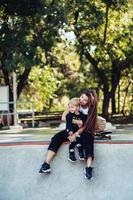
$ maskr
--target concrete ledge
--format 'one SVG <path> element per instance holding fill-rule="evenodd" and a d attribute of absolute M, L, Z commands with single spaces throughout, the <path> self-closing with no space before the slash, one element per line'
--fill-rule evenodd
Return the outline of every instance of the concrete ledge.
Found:
<path fill-rule="evenodd" d="M 74 200 L 72 199 L 81 200 L 86 200 L 88 199 L 93 200 L 97 199 L 98 200 L 123 200 L 125 199 L 132 200 L 133 194 L 132 186 L 133 184 L 133 175 L 132 171 L 133 167 L 132 157 L 133 151 L 133 145 L 123 144 L 122 145 L 118 144 L 114 145 L 108 144 L 95 144 L 94 176 L 94 179 L 91 181 L 86 180 L 83 175 L 83 171 L 85 166 L 85 162 L 79 161 L 75 163 L 71 163 L 67 160 L 68 152 L 68 145 L 63 145 L 55 158 L 51 164 L 52 173 L 48 175 L 44 174 L 39 174 L 38 172 L 47 151 L 47 145 L 25 145 L 21 146 L 10 146 L 0 147 L 0 162 L 1 160 L 0 169 L 0 200 L 43 200 L 51 200 L 55 199 L 60 200 Z"/>

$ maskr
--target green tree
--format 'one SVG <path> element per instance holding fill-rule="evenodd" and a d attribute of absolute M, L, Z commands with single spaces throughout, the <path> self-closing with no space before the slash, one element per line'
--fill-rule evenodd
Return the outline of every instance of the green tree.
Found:
<path fill-rule="evenodd" d="M 59 82 L 56 78 L 55 74 L 53 69 L 49 66 L 44 69 L 38 66 L 37 67 L 33 67 L 30 73 L 28 80 L 28 82 L 23 90 L 23 91 L 20 96 L 19 101 L 25 102 L 24 106 L 25 105 L 29 102 L 33 102 L 32 103 L 36 111 L 41 111 L 46 110 L 51 107 L 50 106 L 51 100 L 55 98 L 56 97 L 55 92 L 57 89 Z"/>
<path fill-rule="evenodd" d="M 82 5 L 78 0 L 71 3 L 68 2 L 67 7 L 67 20 L 66 31 L 74 31 L 77 41 L 76 45 L 81 57 L 85 57 L 92 66 L 98 77 L 104 96 L 102 109 L 102 113 L 104 117 L 108 118 L 109 103 L 112 99 L 112 114 L 116 113 L 115 98 L 115 93 L 122 75 L 122 71 L 128 68 L 130 71 L 133 64 L 133 59 L 132 54 L 133 50 L 131 40 L 132 42 L 132 5 L 130 1 L 83 1 Z"/>
<path fill-rule="evenodd" d="M 51 48 L 58 37 L 58 30 L 61 25 L 63 16 L 62 15 L 62 9 L 60 9 L 60 4 L 54 2 L 49 0 L 43 1 L 34 0 L 22 1 L 17 1 L 13 0 L 9 1 L 2 0 L 0 10 L 0 69 L 3 76 L 4 81 L 6 85 L 9 85 L 10 97 L 11 102 L 13 98 L 12 87 L 12 72 L 14 69 L 17 73 L 17 94 L 18 99 L 23 89 L 24 88 L 32 67 L 39 64 L 41 67 L 45 67 L 50 62 L 49 57 Z"/>
<path fill-rule="evenodd" d="M 118 98 L 118 110 L 120 114 L 120 112 L 124 115 L 132 115 L 133 113 L 133 67 L 132 70 L 129 71 L 127 68 L 125 71 L 123 71 L 121 80 L 120 81 L 119 86 L 117 90 Z"/>

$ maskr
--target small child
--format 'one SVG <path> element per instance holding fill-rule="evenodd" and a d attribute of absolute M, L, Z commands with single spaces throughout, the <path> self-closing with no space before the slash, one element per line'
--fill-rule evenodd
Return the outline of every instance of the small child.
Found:
<path fill-rule="evenodd" d="M 79 111 L 80 105 L 80 103 L 79 98 L 72 98 L 69 103 L 68 105 L 68 109 L 69 113 L 66 116 L 66 130 L 68 134 L 68 136 L 73 134 L 78 131 L 79 127 L 78 125 L 73 123 L 73 120 L 81 120 L 83 123 L 84 124 L 87 119 L 87 116 L 82 113 Z M 70 143 L 69 146 L 69 156 L 68 160 L 72 162 L 75 162 L 77 160 L 75 156 L 75 146 L 77 147 L 79 154 L 79 158 L 80 160 L 84 160 L 85 159 L 84 156 L 83 149 L 81 143 L 80 135 L 79 134 L 76 138 L 76 141 Z"/>

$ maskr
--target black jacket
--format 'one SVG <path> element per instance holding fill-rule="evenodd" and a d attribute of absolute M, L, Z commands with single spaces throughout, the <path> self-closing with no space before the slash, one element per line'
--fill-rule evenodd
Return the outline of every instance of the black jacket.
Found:
<path fill-rule="evenodd" d="M 69 134 L 70 131 L 75 132 L 79 129 L 78 125 L 72 123 L 73 118 L 74 119 L 78 120 L 82 120 L 83 124 L 86 122 L 87 118 L 88 115 L 86 115 L 81 112 L 78 113 L 80 114 L 77 114 L 69 112 L 66 116 L 66 130 Z"/>

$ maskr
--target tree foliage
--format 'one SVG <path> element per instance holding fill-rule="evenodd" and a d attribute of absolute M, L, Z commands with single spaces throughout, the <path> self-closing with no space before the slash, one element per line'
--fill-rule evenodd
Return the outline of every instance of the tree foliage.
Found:
<path fill-rule="evenodd" d="M 131 70 L 133 63 L 133 59 L 132 55 L 133 51 L 131 40 L 132 42 L 132 31 L 131 33 L 132 25 L 132 18 L 131 5 L 130 1 L 84 1 L 81 5 L 79 1 L 75 1 L 70 6 L 69 1 L 67 5 L 68 7 L 67 11 L 68 21 L 66 31 L 70 30 L 74 31 L 77 41 L 76 45 L 81 57 L 85 57 L 92 66 L 97 75 L 98 79 L 101 84 L 101 88 L 103 91 L 104 96 L 102 113 L 107 119 L 108 115 L 109 103 L 112 99 L 112 112 L 114 113 L 116 112 L 115 101 L 115 93 L 122 75 L 122 71 L 123 71 L 127 68 Z"/>
<path fill-rule="evenodd" d="M 132 12 L 133 6 L 131 0 L 105 0 L 95 1 L 83 0 L 82 3 L 78 0 L 61 0 L 57 1 L 51 0 L 43 0 L 39 1 L 35 0 L 21 1 L 9 0 L 11 1 L 1 0 L 0 17 L 0 63 L 1 77 L 4 77 L 5 84 L 9 85 L 11 99 L 12 101 L 12 93 L 11 72 L 16 69 L 18 80 L 17 92 L 19 97 L 27 81 L 33 66 L 40 70 L 44 70 L 47 74 L 46 66 L 50 66 L 54 70 L 55 86 L 50 86 L 53 87 L 52 92 L 60 96 L 64 94 L 71 96 L 75 96 L 83 88 L 92 86 L 92 87 L 102 91 L 103 95 L 102 113 L 107 119 L 109 112 L 109 105 L 111 100 L 111 113 L 116 113 L 119 108 L 116 104 L 118 90 L 125 75 L 128 77 L 132 72 L 133 59 L 132 55 L 133 51 L 132 33 Z M 40 81 L 49 80 L 34 77 L 35 80 L 34 84 L 42 87 Z M 29 83 L 30 89 L 32 80 L 30 76 Z M 44 90 L 40 89 L 40 93 L 44 94 Z M 44 96 L 41 100 L 45 102 Z M 57 88 L 56 81 L 58 80 L 58 86 Z"/>
<path fill-rule="evenodd" d="M 0 50 L 0 68 L 4 78 L 5 84 L 9 85 L 10 93 L 10 99 L 12 102 L 12 88 L 11 71 L 16 70 L 18 74 L 18 78 L 17 93 L 19 97 L 26 82 L 30 73 L 32 67 L 39 64 L 43 67 L 49 63 L 49 55 L 52 47 L 55 41 L 58 37 L 58 30 L 61 25 L 63 16 L 62 11 L 59 4 L 54 4 L 54 1 L 36 1 L 38 0 L 30 1 L 31 0 L 25 1 L 21 1 L 15 2 L 14 0 L 10 1 L 3 1 L 1 2 L 0 15 L 0 45 L 1 43 Z"/>
<path fill-rule="evenodd" d="M 54 71 L 50 66 L 48 66 L 44 69 L 38 66 L 37 67 L 33 67 L 29 76 L 28 81 L 28 82 L 22 92 L 19 99 L 19 102 L 23 102 L 22 106 L 23 105 L 25 105 L 30 103 L 28 102 L 32 102 L 33 106 L 36 111 L 40 111 L 47 110 L 50 106 L 51 100 L 55 98 L 57 96 L 54 94 L 57 89 L 59 82 L 56 78 Z M 25 104 L 24 103 L 25 101 Z"/>

